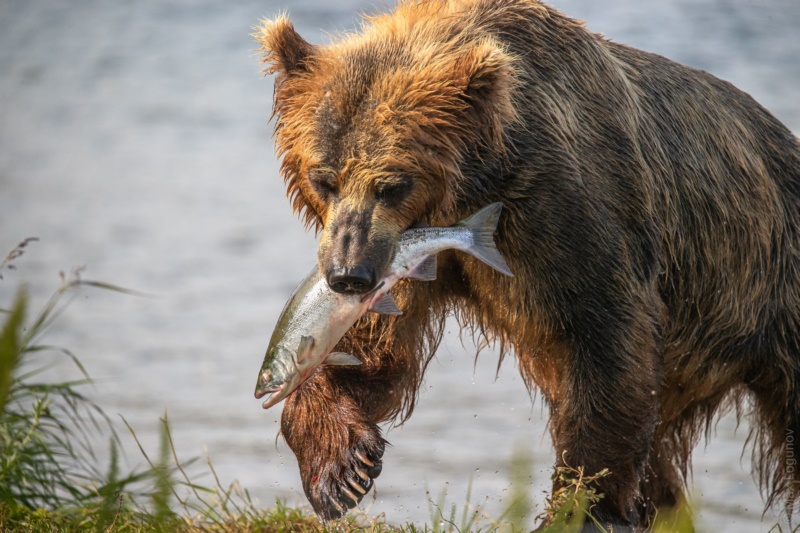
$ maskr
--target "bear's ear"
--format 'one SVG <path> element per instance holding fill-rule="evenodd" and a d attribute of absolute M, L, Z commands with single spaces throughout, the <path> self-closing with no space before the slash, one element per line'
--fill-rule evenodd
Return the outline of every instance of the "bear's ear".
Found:
<path fill-rule="evenodd" d="M 262 62 L 268 65 L 265 71 L 269 74 L 276 73 L 288 75 L 308 69 L 308 58 L 314 54 L 315 47 L 302 38 L 295 30 L 290 20 L 284 15 L 271 20 L 262 20 L 261 25 L 257 27 L 254 36 L 260 44 L 264 56 Z"/>
<path fill-rule="evenodd" d="M 492 39 L 487 39 L 478 43 L 472 44 L 461 57 L 456 60 L 451 70 L 452 78 L 470 105 L 481 117 L 481 121 L 490 128 L 493 136 L 500 134 L 505 127 L 517 118 L 513 98 L 514 89 L 518 84 L 518 78 L 514 60 L 502 46 Z"/>

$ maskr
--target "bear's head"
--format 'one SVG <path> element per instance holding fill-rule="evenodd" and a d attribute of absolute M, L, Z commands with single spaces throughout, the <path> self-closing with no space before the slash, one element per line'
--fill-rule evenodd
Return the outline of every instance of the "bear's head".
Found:
<path fill-rule="evenodd" d="M 490 36 L 474 37 L 476 31 L 444 13 L 426 12 L 439 8 L 410 3 L 392 14 L 369 18 L 359 34 L 347 35 L 327 46 L 312 45 L 301 37 L 286 17 L 263 22 L 256 35 L 261 44 L 268 73 L 276 73 L 273 111 L 277 152 L 282 158 L 281 171 L 294 207 L 309 225 L 322 232 L 318 253 L 319 268 L 335 292 L 362 293 L 371 290 L 389 266 L 402 232 L 415 225 L 450 223 L 460 194 L 464 156 L 478 151 L 504 153 L 504 131 L 515 118 L 512 94 L 517 80 L 512 56 Z"/>

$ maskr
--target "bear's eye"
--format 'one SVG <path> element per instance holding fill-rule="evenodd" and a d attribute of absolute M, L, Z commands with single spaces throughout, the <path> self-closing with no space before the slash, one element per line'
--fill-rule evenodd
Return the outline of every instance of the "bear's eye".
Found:
<path fill-rule="evenodd" d="M 311 171 L 309 175 L 308 179 L 317 194 L 324 199 L 336 195 L 338 189 L 335 175 L 330 173 L 317 171 Z"/>
<path fill-rule="evenodd" d="M 407 177 L 402 177 L 404 178 L 380 183 L 375 187 L 375 196 L 378 201 L 392 207 L 399 205 L 402 201 L 406 199 L 411 191 L 412 187 L 411 179 Z"/>

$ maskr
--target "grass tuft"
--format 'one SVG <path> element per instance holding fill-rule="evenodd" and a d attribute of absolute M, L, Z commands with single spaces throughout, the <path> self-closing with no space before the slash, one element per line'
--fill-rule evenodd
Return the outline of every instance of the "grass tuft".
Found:
<path fill-rule="evenodd" d="M 603 494 L 597 492 L 595 484 L 598 480 L 611 474 L 607 468 L 593 475 L 585 475 L 583 467 L 573 468 L 566 463 L 566 459 L 562 456 L 565 466 L 559 466 L 555 468 L 553 475 L 554 484 L 561 487 L 546 498 L 546 510 L 540 517 L 547 523 L 552 525 L 549 530 L 556 532 L 579 532 L 587 519 L 592 521 L 599 531 L 607 531 L 591 513 L 592 508 L 603 498 Z"/>

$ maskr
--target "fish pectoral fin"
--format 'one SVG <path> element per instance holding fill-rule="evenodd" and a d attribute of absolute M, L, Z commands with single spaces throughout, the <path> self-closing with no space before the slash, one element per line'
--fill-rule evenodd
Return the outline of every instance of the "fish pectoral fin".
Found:
<path fill-rule="evenodd" d="M 437 257 L 435 254 L 429 256 L 414 268 L 407 276 L 409 278 L 425 281 L 434 281 L 437 277 Z"/>
<path fill-rule="evenodd" d="M 400 315 L 403 313 L 399 308 L 394 300 L 388 292 L 382 298 L 371 306 L 369 310 L 379 313 L 391 315 Z"/>
<path fill-rule="evenodd" d="M 325 365 L 334 365 L 341 366 L 356 365 L 360 365 L 363 363 L 354 356 L 344 352 L 331 352 L 327 357 L 323 363 Z"/>
<path fill-rule="evenodd" d="M 298 363 L 304 361 L 306 357 L 310 354 L 315 344 L 315 339 L 311 336 L 302 336 L 296 352 L 297 358 Z"/>

